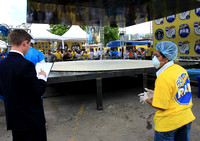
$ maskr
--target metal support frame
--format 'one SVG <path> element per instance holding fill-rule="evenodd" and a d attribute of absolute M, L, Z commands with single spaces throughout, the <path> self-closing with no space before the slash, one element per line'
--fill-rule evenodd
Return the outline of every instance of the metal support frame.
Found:
<path fill-rule="evenodd" d="M 49 84 L 60 83 L 77 81 L 92 80 L 96 79 L 96 91 L 97 89 L 96 98 L 97 110 L 103 110 L 102 90 L 102 79 L 104 78 L 108 78 L 126 76 L 139 75 L 142 77 L 143 83 L 143 88 L 148 87 L 147 86 L 147 74 L 150 73 L 155 73 L 157 69 L 153 68 L 145 68 L 143 69 L 139 69 L 123 70 L 115 71 L 89 72 L 51 72 L 48 78 L 48 79 L 47 83 Z M 143 91 L 145 89 L 141 90 Z"/>
<path fill-rule="evenodd" d="M 143 76 L 143 89 L 146 88 L 147 88 L 147 73 L 144 69 Z"/>
<path fill-rule="evenodd" d="M 96 98 L 97 110 L 103 110 L 103 106 L 102 93 L 102 78 L 96 78 L 96 85 L 97 91 Z M 144 88 L 147 88 L 147 73 L 144 69 L 144 71 L 142 75 L 143 79 L 142 83 L 143 81 L 143 89 L 141 90 L 144 90 Z"/>
<path fill-rule="evenodd" d="M 103 110 L 102 97 L 102 78 L 96 78 L 96 83 L 97 93 L 96 98 L 97 110 Z"/>
<path fill-rule="evenodd" d="M 198 56 L 178 56 L 177 59 L 177 61 L 188 62 L 200 62 L 200 57 Z"/>
<path fill-rule="evenodd" d="M 126 28 L 123 26 L 123 27 L 119 28 L 120 47 L 122 47 L 122 59 L 124 58 L 123 53 L 124 53 L 124 46 L 125 46 L 125 41 L 127 41 L 125 40 L 125 36 L 126 36 Z M 122 24 L 123 25 L 123 24 Z"/>
<path fill-rule="evenodd" d="M 101 53 L 100 60 L 103 60 L 104 50 L 104 27 L 100 26 L 99 28 L 100 34 L 100 51 Z"/>

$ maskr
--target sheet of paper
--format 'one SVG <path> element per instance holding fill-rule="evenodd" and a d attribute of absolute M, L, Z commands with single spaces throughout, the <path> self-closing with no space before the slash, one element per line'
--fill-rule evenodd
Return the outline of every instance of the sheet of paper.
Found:
<path fill-rule="evenodd" d="M 53 63 L 37 63 L 36 65 L 36 69 L 37 75 L 38 77 L 38 72 L 41 72 L 43 69 L 46 74 L 47 76 L 47 78 L 49 74 L 53 65 Z"/>

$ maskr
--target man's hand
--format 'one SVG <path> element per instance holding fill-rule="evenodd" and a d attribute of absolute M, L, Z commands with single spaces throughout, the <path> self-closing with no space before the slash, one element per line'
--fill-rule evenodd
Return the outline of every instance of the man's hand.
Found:
<path fill-rule="evenodd" d="M 152 100 L 154 92 L 154 91 L 147 88 L 144 89 L 148 92 L 146 92 L 148 97 L 148 98 Z"/>
<path fill-rule="evenodd" d="M 138 95 L 139 97 L 140 95 L 140 102 L 142 102 L 142 104 L 146 103 L 146 99 L 148 99 L 148 97 L 147 92 L 145 92 Z"/>
<path fill-rule="evenodd" d="M 41 72 L 38 72 L 38 75 L 43 75 L 46 79 L 46 72 L 45 74 L 44 70 L 41 70 Z"/>

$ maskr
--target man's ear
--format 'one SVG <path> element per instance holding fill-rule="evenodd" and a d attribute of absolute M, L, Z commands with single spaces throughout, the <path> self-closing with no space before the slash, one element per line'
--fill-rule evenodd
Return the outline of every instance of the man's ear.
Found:
<path fill-rule="evenodd" d="M 23 41 L 22 44 L 24 46 L 26 46 L 27 42 L 28 41 Z"/>
<path fill-rule="evenodd" d="M 30 41 L 23 41 L 22 44 L 25 48 L 29 42 Z"/>

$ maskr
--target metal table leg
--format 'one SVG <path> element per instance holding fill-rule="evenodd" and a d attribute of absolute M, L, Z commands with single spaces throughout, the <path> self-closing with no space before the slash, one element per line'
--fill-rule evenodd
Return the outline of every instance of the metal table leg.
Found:
<path fill-rule="evenodd" d="M 102 78 L 96 78 L 97 94 L 96 100 L 97 106 L 97 110 L 103 110 L 102 97 Z"/>
<path fill-rule="evenodd" d="M 145 87 L 146 89 L 147 87 L 147 72 L 145 70 L 143 73 L 143 91 Z"/>

